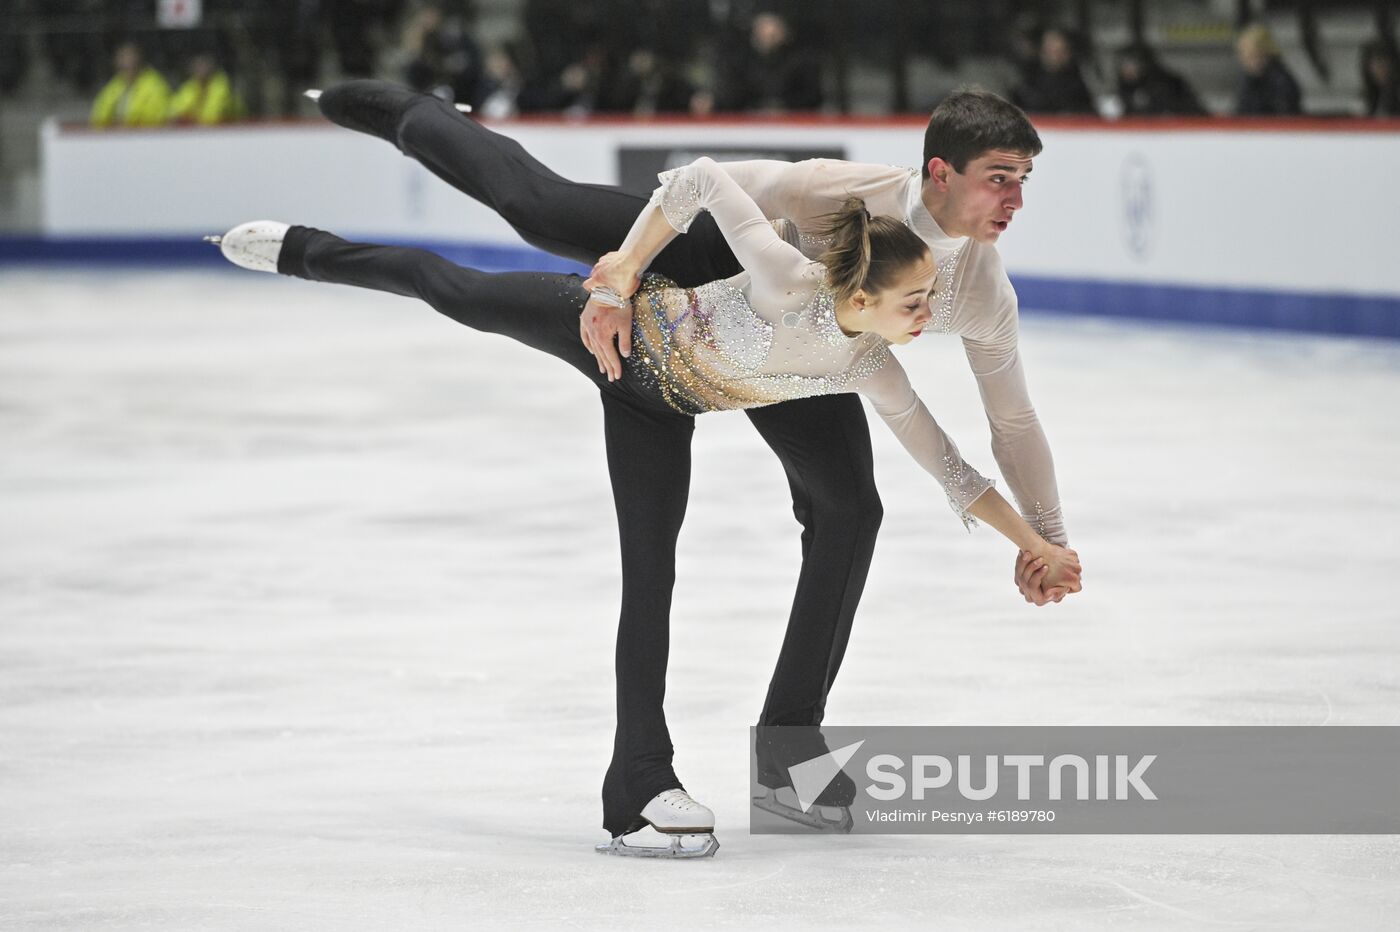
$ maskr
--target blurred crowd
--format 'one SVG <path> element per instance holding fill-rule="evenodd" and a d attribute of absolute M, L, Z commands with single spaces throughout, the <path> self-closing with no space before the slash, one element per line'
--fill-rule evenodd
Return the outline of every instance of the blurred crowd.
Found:
<path fill-rule="evenodd" d="M 330 77 L 381 76 L 470 105 L 489 118 L 535 113 L 627 114 L 795 113 L 846 109 L 841 80 L 852 57 L 878 65 L 886 48 L 912 54 L 911 26 L 928 26 L 914 14 L 873 7 L 859 14 L 862 35 L 844 35 L 836 4 L 811 5 L 789 0 L 520 0 L 520 39 L 482 42 L 474 0 L 203 0 L 208 24 L 202 36 L 147 29 L 112 48 L 86 33 L 46 35 L 43 48 L 55 76 L 95 95 L 91 118 L 94 125 L 227 122 L 254 113 L 265 116 L 296 113 L 299 91 Z M 1197 115 L 1208 112 L 1191 78 L 1168 67 L 1150 45 L 1136 42 L 1114 51 L 1108 69 L 1082 34 L 1032 13 L 1002 21 L 983 13 L 972 41 L 1004 55 L 1016 75 L 1010 86 L 999 88 L 1030 113 L 1120 116 Z M 1255 23 L 1236 35 L 1237 87 L 1229 114 L 1287 116 L 1305 112 L 1304 94 L 1268 28 Z M 1382 34 L 1362 50 L 1360 79 L 1368 116 L 1400 116 L 1400 71 L 1393 37 Z M 951 46 L 969 41 L 947 10 L 930 14 L 946 27 L 941 40 L 916 50 L 949 65 Z M 13 86 L 23 75 L 23 48 L 0 48 L 0 91 Z M 48 8 L 92 6 L 98 0 L 44 0 Z M 266 81 L 250 79 L 271 70 L 279 77 L 269 95 Z M 911 101 L 904 106 L 918 110 L 933 101 Z M 249 108 L 237 90 L 252 91 Z"/>
<path fill-rule="evenodd" d="M 1188 78 L 1163 64 L 1151 45 L 1130 43 L 1115 54 L 1109 107 L 1099 105 L 1086 80 L 1082 44 L 1072 31 L 1053 25 L 1043 28 L 1025 25 L 1013 34 L 1010 52 L 1021 79 L 1011 91 L 1011 99 L 1031 113 L 1098 115 L 1106 109 L 1121 116 L 1202 115 L 1208 113 Z M 1253 23 L 1240 30 L 1233 46 L 1238 69 L 1237 88 L 1231 114 L 1238 116 L 1296 116 L 1305 113 L 1301 85 L 1286 62 L 1268 26 Z M 1400 117 L 1400 82 L 1395 44 L 1379 38 L 1363 46 L 1360 56 L 1364 114 L 1373 117 Z"/>
<path fill-rule="evenodd" d="M 160 72 L 146 62 L 139 44 L 128 41 L 119 45 L 113 56 L 115 75 L 100 89 L 92 108 L 90 121 L 93 126 L 157 126 L 169 123 L 181 123 L 211 125 L 242 119 L 246 114 L 243 102 L 234 90 L 228 74 L 219 67 L 212 52 L 197 52 L 188 59 L 184 81 L 174 90 Z"/>
<path fill-rule="evenodd" d="M 575 0 L 525 0 L 522 13 L 524 39 L 484 45 L 474 37 L 470 4 L 426 1 L 405 11 L 402 27 L 379 59 L 377 74 L 469 105 L 490 118 L 536 113 L 653 115 L 747 111 L 788 112 L 821 110 L 825 104 L 820 28 L 794 29 L 802 20 L 774 9 L 738 4 L 719 10 L 709 3 L 644 0 L 580 3 Z M 370 74 L 371 68 L 351 70 L 341 58 L 346 74 Z M 802 10 L 802 3 L 789 3 L 793 11 Z"/>

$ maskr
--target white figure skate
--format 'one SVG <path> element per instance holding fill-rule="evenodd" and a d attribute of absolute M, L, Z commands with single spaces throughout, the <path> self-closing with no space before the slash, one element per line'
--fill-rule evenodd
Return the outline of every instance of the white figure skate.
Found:
<path fill-rule="evenodd" d="M 678 788 L 662 792 L 643 808 L 640 818 L 659 832 L 670 837 L 669 847 L 655 847 L 625 844 L 625 835 L 614 836 L 611 842 L 595 846 L 599 853 L 627 856 L 681 858 L 712 857 L 720 845 L 713 834 L 714 822 L 713 812 L 693 799 L 683 790 Z M 699 844 L 686 846 L 683 842 L 685 836 L 699 837 Z"/>
<path fill-rule="evenodd" d="M 224 257 L 234 264 L 255 271 L 276 272 L 278 259 L 289 224 L 264 220 L 244 223 L 221 235 L 205 236 L 204 241 L 219 246 Z"/>
<path fill-rule="evenodd" d="M 828 834 L 848 834 L 852 830 L 854 822 L 849 806 L 812 804 L 804 811 L 791 787 L 762 787 L 762 793 L 752 798 L 753 805 L 762 810 L 805 826 L 817 832 Z"/>

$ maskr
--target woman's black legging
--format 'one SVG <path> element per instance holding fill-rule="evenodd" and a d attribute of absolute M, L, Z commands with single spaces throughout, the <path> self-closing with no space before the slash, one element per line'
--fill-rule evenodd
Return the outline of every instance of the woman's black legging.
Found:
<path fill-rule="evenodd" d="M 616 648 L 617 718 L 614 752 L 603 786 L 604 827 L 614 835 L 638 829 L 640 809 L 659 792 L 682 785 L 672 769 L 673 750 L 663 711 L 676 545 L 688 502 L 693 418 L 676 412 L 634 380 L 607 381 L 580 340 L 577 320 L 587 297 L 578 276 L 524 272 L 492 274 L 458 266 L 430 252 L 407 248 L 353 244 L 325 232 L 294 226 L 287 234 L 278 262 L 281 273 L 317 281 L 345 284 L 419 298 L 443 314 L 473 329 L 504 335 L 569 363 L 597 386 L 603 407 L 606 451 L 619 529 L 622 558 L 622 600 Z"/>
<path fill-rule="evenodd" d="M 743 412 L 780 461 L 791 490 L 793 513 L 801 525 L 801 569 L 782 646 L 759 719 L 759 725 L 817 725 L 823 722 L 828 696 L 841 667 L 869 569 L 883 512 L 875 482 L 871 438 L 861 402 L 854 393 L 796 399 Z M 400 115 L 390 142 L 453 187 L 495 210 L 530 245 L 588 264 L 623 242 L 648 199 L 610 186 L 574 182 L 555 173 L 515 141 L 457 113 L 451 106 L 429 95 L 419 95 Z M 685 234 L 671 241 L 649 268 L 688 288 L 736 274 L 741 269 L 710 214 L 700 213 Z M 374 96 L 379 82 L 350 82 L 325 92 L 347 100 Z"/>

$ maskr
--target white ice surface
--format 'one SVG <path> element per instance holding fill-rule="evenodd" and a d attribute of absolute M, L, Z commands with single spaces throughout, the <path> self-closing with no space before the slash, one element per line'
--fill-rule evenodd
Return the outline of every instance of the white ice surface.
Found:
<path fill-rule="evenodd" d="M 747 834 L 747 740 L 780 642 L 797 567 L 798 535 L 780 466 L 740 414 L 701 417 L 676 596 L 668 707 L 682 780 L 717 813 L 722 850 L 712 862 L 662 863 L 599 857 L 599 785 L 611 748 L 617 550 L 594 392 L 567 368 L 497 338 L 474 334 L 407 300 L 245 273 L 0 271 L 0 928 L 348 929 L 601 927 L 1280 928 L 1390 928 L 1400 909 L 1400 840 L 1387 836 L 986 836 L 814 838 Z M 1063 605 L 1034 610 L 1011 587 L 1012 550 L 987 529 L 965 536 L 937 488 L 873 419 L 877 472 L 887 514 L 849 653 L 827 713 L 831 724 L 1398 723 L 1400 712 L 1400 613 L 1395 606 L 1400 514 L 1400 345 L 1027 316 L 1023 339 L 1034 396 L 1055 452 L 1071 538 L 1086 563 L 1086 591 Z M 917 386 L 973 464 L 994 473 L 974 384 L 954 339 L 928 338 L 901 353 Z"/>

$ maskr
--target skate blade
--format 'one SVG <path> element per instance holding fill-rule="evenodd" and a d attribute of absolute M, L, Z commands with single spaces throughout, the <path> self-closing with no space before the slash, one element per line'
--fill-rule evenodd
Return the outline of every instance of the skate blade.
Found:
<path fill-rule="evenodd" d="M 775 789 L 765 788 L 764 795 L 752 797 L 753 804 L 762 810 L 810 828 L 819 833 L 832 834 L 848 834 L 853 827 L 854 821 L 848 807 L 839 807 L 843 815 L 838 819 L 829 819 L 821 811 L 821 807 L 815 805 L 806 812 L 777 800 Z"/>
<path fill-rule="evenodd" d="M 685 859 L 713 857 L 720 845 L 714 834 L 694 835 L 702 839 L 701 844 L 687 846 L 682 843 L 683 834 L 670 834 L 670 845 L 666 847 L 655 846 L 627 845 L 623 836 L 616 836 L 608 843 L 595 845 L 595 849 L 598 853 L 629 857 Z"/>
<path fill-rule="evenodd" d="M 303 93 L 305 97 L 313 101 L 318 101 L 322 95 L 322 89 L 306 89 Z M 460 113 L 471 113 L 473 109 L 471 105 L 458 103 L 453 105 Z"/>

